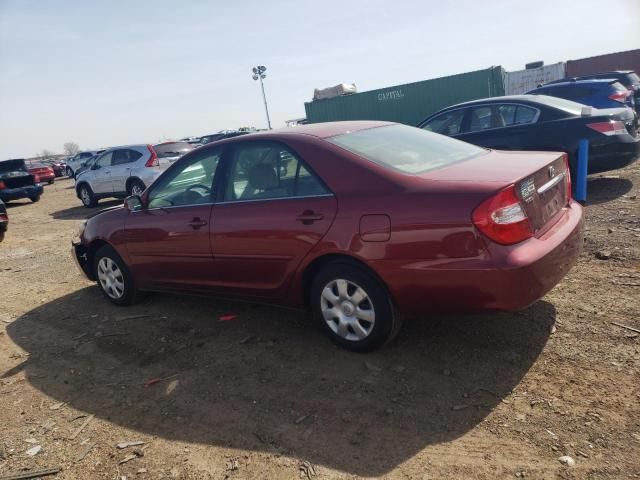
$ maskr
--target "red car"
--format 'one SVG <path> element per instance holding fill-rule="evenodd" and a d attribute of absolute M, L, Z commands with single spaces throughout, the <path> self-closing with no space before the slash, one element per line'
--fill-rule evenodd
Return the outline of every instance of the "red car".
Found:
<path fill-rule="evenodd" d="M 49 184 L 53 184 L 56 176 L 53 168 L 47 165 L 42 164 L 38 163 L 33 163 L 28 166 L 28 172 L 35 176 L 38 182 L 46 182 Z"/>
<path fill-rule="evenodd" d="M 362 121 L 316 124 L 237 137 L 199 148 L 171 165 L 141 196 L 127 197 L 124 206 L 111 208 L 84 222 L 74 243 L 74 255 L 86 276 L 96 282 L 108 300 L 119 305 L 133 304 L 141 291 L 168 291 L 223 295 L 311 309 L 319 325 L 339 344 L 356 352 L 375 349 L 393 337 L 400 327 L 400 313 L 424 313 L 439 310 L 485 311 L 522 309 L 540 298 L 561 280 L 577 260 L 582 245 L 583 211 L 572 198 L 565 153 L 492 151 L 416 128 L 391 123 Z"/>

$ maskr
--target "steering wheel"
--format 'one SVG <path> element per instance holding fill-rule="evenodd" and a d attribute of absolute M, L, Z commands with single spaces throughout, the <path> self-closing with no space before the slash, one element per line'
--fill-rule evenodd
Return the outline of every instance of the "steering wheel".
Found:
<path fill-rule="evenodd" d="M 189 186 L 186 190 L 186 191 L 190 191 L 193 189 L 200 188 L 204 190 L 205 190 L 206 195 L 207 194 L 211 192 L 211 188 L 205 185 L 201 184 L 196 184 Z"/>

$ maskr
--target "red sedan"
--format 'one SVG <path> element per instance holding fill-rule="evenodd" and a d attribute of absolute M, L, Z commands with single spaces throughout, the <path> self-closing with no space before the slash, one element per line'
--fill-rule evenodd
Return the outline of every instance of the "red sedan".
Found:
<path fill-rule="evenodd" d="M 49 184 L 53 184 L 56 176 L 54 171 L 52 167 L 44 164 L 35 163 L 28 165 L 28 172 L 35 176 L 37 182 L 46 182 Z"/>
<path fill-rule="evenodd" d="M 108 299 L 118 305 L 133 304 L 142 291 L 172 291 L 230 296 L 311 309 L 317 322 L 335 342 L 353 351 L 374 350 L 394 336 L 400 327 L 400 313 L 423 313 L 437 310 L 482 311 L 522 309 L 543 296 L 562 279 L 578 258 L 582 243 L 583 215 L 581 206 L 572 200 L 566 154 L 545 152 L 495 152 L 412 127 L 390 123 L 362 121 L 318 124 L 233 138 L 197 149 L 173 164 L 140 196 L 127 197 L 124 206 L 109 209 L 83 223 L 74 244 L 74 255 L 85 274 L 96 283 Z"/>

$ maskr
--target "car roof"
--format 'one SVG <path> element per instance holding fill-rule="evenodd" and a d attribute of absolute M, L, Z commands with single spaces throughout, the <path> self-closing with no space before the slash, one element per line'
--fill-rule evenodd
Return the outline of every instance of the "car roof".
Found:
<path fill-rule="evenodd" d="M 439 112 L 435 112 L 434 114 L 443 111 L 455 108 L 472 105 L 486 103 L 492 103 L 496 102 L 507 103 L 511 101 L 529 102 L 536 103 L 536 97 L 539 95 L 531 94 L 524 94 L 520 95 L 512 95 L 506 96 L 490 97 L 479 99 L 469 101 L 453 105 L 440 110 Z"/>
<path fill-rule="evenodd" d="M 341 121 L 337 122 L 327 122 L 303 125 L 298 126 L 295 128 L 284 128 L 255 132 L 240 136 L 221 140 L 210 145 L 218 145 L 224 143 L 231 143 L 235 141 L 244 141 L 248 139 L 252 139 L 278 137 L 286 136 L 290 138 L 298 136 L 302 137 L 306 137 L 310 136 L 318 138 L 327 138 L 350 132 L 380 127 L 394 124 L 393 122 L 377 121 Z"/>
<path fill-rule="evenodd" d="M 564 86 L 580 84 L 609 84 L 620 81 L 616 78 L 596 78 L 588 79 L 573 79 L 560 82 L 548 83 L 536 88 L 543 88 L 549 86 Z"/>

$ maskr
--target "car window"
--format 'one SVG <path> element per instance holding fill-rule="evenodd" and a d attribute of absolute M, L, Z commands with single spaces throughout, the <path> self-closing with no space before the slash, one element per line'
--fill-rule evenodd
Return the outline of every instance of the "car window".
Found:
<path fill-rule="evenodd" d="M 437 133 L 451 136 L 460 133 L 465 111 L 464 108 L 452 111 L 443 113 L 435 117 L 426 124 L 422 126 L 423 129 Z"/>
<path fill-rule="evenodd" d="M 131 149 L 120 149 L 113 152 L 112 164 L 113 166 L 125 164 L 134 162 L 139 159 L 143 154 L 139 152 Z"/>
<path fill-rule="evenodd" d="M 195 205 L 211 202 L 214 178 L 220 159 L 222 148 L 205 151 L 191 158 L 188 162 L 180 164 L 174 169 L 170 170 L 153 184 L 148 197 L 148 208 L 156 208 Z"/>
<path fill-rule="evenodd" d="M 522 124 L 527 124 L 535 122 L 537 118 L 538 112 L 535 108 L 530 107 L 522 105 L 518 105 L 516 111 L 515 120 L 515 124 L 521 125 Z"/>
<path fill-rule="evenodd" d="M 516 112 L 517 106 L 513 104 L 506 104 L 502 105 L 499 105 L 496 107 L 497 111 L 496 115 L 497 121 L 497 126 L 510 126 L 516 124 Z"/>
<path fill-rule="evenodd" d="M 98 158 L 96 159 L 95 164 L 99 166 L 100 167 L 106 167 L 111 166 L 112 156 L 113 152 L 106 152 Z"/>
<path fill-rule="evenodd" d="M 318 195 L 329 193 L 325 187 L 310 171 L 300 158 L 284 146 L 279 144 L 261 142 L 242 144 L 235 147 L 232 157 L 225 187 L 225 201 L 240 201 Z"/>
<path fill-rule="evenodd" d="M 489 106 L 483 106 L 481 107 L 477 107 L 470 110 L 471 119 L 470 124 L 469 131 L 472 132 L 484 130 L 492 128 L 492 108 Z"/>
<path fill-rule="evenodd" d="M 487 153 L 486 149 L 448 137 L 405 125 L 391 125 L 383 127 L 374 128 L 338 135 L 327 140 L 366 159 L 388 168 L 409 174 L 420 174 L 478 156 Z"/>

